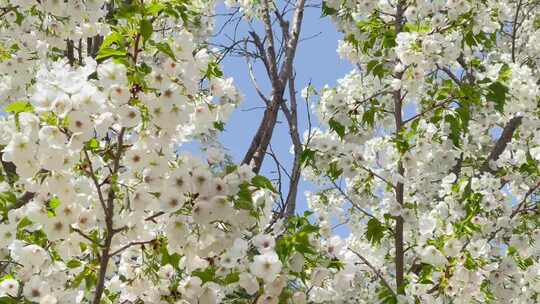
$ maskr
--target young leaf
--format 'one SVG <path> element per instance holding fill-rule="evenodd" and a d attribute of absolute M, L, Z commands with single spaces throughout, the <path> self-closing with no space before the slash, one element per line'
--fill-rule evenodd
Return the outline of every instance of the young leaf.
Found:
<path fill-rule="evenodd" d="M 366 234 L 366 238 L 373 244 L 380 244 L 380 242 L 384 236 L 384 233 L 386 229 L 381 223 L 381 222 L 374 218 L 373 218 L 368 221 L 368 222 Z"/>
<path fill-rule="evenodd" d="M 273 186 L 272 182 L 265 177 L 260 175 L 256 175 L 252 180 L 252 184 L 257 187 L 266 189 L 276 192 L 275 188 Z"/>
<path fill-rule="evenodd" d="M 486 96 L 490 102 L 491 101 L 492 101 L 496 103 L 496 104 L 495 108 L 500 112 L 504 111 L 504 107 L 506 99 L 506 95 L 508 92 L 508 88 L 505 86 L 500 82 L 497 81 L 493 83 L 488 87 L 488 92 Z"/>
<path fill-rule="evenodd" d="M 142 37 L 144 42 L 146 42 L 151 36 L 153 32 L 153 28 L 152 23 L 147 19 L 145 18 L 140 21 L 140 33 Z"/>
<path fill-rule="evenodd" d="M 171 59 L 176 60 L 174 53 L 171 48 L 169 44 L 165 42 L 158 42 L 160 43 L 155 43 L 154 45 L 158 50 L 171 58 Z"/>
<path fill-rule="evenodd" d="M 32 112 L 33 110 L 33 105 L 26 101 L 17 101 L 8 105 L 4 110 L 5 112 L 12 113 L 16 113 L 14 114 L 25 112 Z"/>
<path fill-rule="evenodd" d="M 315 155 L 316 151 L 308 148 L 307 148 L 303 150 L 300 156 L 300 163 L 303 165 L 309 164 L 313 162 L 314 160 Z"/>
<path fill-rule="evenodd" d="M 332 118 L 329 121 L 329 125 L 330 129 L 336 132 L 342 140 L 345 134 L 345 128 L 343 125 Z"/>
<path fill-rule="evenodd" d="M 121 49 L 103 48 L 101 49 L 100 49 L 96 57 L 97 62 L 98 61 L 103 61 L 109 58 L 122 58 L 127 56 L 127 54 L 126 50 Z"/>

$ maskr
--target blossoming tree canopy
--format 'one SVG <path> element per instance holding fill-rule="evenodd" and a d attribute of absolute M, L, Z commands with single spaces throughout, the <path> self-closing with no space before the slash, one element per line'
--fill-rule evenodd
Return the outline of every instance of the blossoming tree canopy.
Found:
<path fill-rule="evenodd" d="M 322 185 L 327 190 L 309 194 L 310 207 L 318 212 L 324 234 L 330 235 L 330 218 L 337 217 L 349 226 L 351 233 L 342 246 L 354 254 L 345 262 L 358 272 L 353 289 L 346 292 L 323 287 L 311 291 L 326 301 L 343 294 L 351 295 L 361 303 L 375 303 L 375 293 L 383 303 L 474 303 L 538 303 L 540 299 L 540 250 L 537 194 L 540 184 L 538 165 L 540 158 L 539 117 L 540 13 L 538 1 L 483 1 L 451 0 L 445 1 L 324 1 L 323 13 L 330 16 L 345 35 L 337 50 L 358 68 L 343 78 L 335 88 L 326 87 L 318 93 L 317 115 L 327 128 L 306 135 L 304 160 L 308 167 L 305 176 Z M 307 88 L 305 95 L 316 93 L 313 88 Z"/>
<path fill-rule="evenodd" d="M 225 154 L 217 138 L 242 97 L 231 78 L 226 78 L 220 67 L 221 54 L 209 48 L 215 13 L 214 1 L 158 0 L 107 1 L 101 0 L 0 0 L 0 103 L 4 112 L 0 119 L 0 303 L 92 303 L 179 303 L 183 304 L 246 303 L 540 303 L 540 227 L 537 195 L 540 191 L 540 122 L 538 105 L 540 101 L 540 2 L 531 0 L 493 1 L 463 0 L 323 1 L 322 12 L 344 35 L 337 52 L 357 67 L 333 88 L 305 88 L 303 98 L 318 100 L 313 108 L 323 128 L 307 128 L 302 146 L 295 145 L 295 172 L 299 176 L 298 158 L 305 178 L 315 183 L 319 190 L 306 194 L 310 211 L 301 216 L 286 216 L 274 210 L 282 189 L 252 170 L 250 164 L 234 165 Z M 293 56 L 300 34 L 304 0 L 296 6 L 291 34 L 275 3 L 267 1 L 226 1 L 245 15 L 238 22 L 263 19 L 266 39 L 252 33 L 251 38 L 268 58 L 263 59 L 281 94 L 288 85 L 296 109 Z M 279 55 L 273 48 L 273 21 L 280 23 L 286 43 L 284 72 L 277 72 Z M 194 141 L 201 143 L 203 154 L 196 156 L 183 152 L 182 145 Z M 333 231 L 336 218 L 351 232 L 345 237 Z M 272 116 L 288 108 L 274 100 Z M 293 116 L 291 134 L 298 133 L 296 111 Z M 272 134 L 261 128 L 269 143 Z"/>
<path fill-rule="evenodd" d="M 0 178 L 0 303 L 240 303 L 252 299 L 274 303 L 280 299 L 303 303 L 307 288 L 288 288 L 287 279 L 305 280 L 304 268 L 328 257 L 319 255 L 308 240 L 319 231 L 303 217 L 294 217 L 287 224 L 272 217 L 275 190 L 268 179 L 253 174 L 249 166 L 234 166 L 226 162 L 215 137 L 241 98 L 231 79 L 224 78 L 214 54 L 204 46 L 211 29 L 212 2 L 162 1 L 4 1 L 0 3 L 0 66 L 0 95 L 7 114 L 0 118 L 1 173 Z M 203 143 L 208 153 L 206 160 L 178 152 L 179 146 L 194 139 Z"/>

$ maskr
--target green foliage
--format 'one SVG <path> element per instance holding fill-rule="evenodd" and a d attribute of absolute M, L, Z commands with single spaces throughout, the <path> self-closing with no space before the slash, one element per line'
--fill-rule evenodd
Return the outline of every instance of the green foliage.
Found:
<path fill-rule="evenodd" d="M 345 38 L 347 41 L 358 47 L 360 51 L 366 54 L 370 53 L 376 45 L 380 45 L 381 49 L 375 51 L 372 55 L 381 56 L 388 51 L 396 46 L 396 38 L 397 36 L 393 24 L 388 24 L 376 14 L 373 14 L 369 19 L 360 21 L 356 24 L 359 31 L 367 36 L 366 38 L 360 41 L 351 36 Z M 378 74 L 383 73 L 382 66 L 377 71 Z"/>
<path fill-rule="evenodd" d="M 405 135 L 405 130 L 403 130 L 390 140 L 393 142 L 397 149 L 401 154 L 405 154 L 409 149 L 410 148 L 410 144 L 409 141 Z"/>
<path fill-rule="evenodd" d="M 214 128 L 218 130 L 223 132 L 225 130 L 224 126 L 225 126 L 224 122 L 220 121 L 215 121 L 214 124 Z"/>
<path fill-rule="evenodd" d="M 380 79 L 382 79 L 388 72 L 385 68 L 383 62 L 376 60 L 372 60 L 368 62 L 367 67 L 367 74 L 371 73 L 372 74 Z"/>
<path fill-rule="evenodd" d="M 161 246 L 160 250 L 161 256 L 161 265 L 166 265 L 168 264 L 174 267 L 174 268 L 178 268 L 181 257 L 180 255 L 176 253 L 170 254 L 167 249 L 166 246 Z"/>
<path fill-rule="evenodd" d="M 508 88 L 500 82 L 496 81 L 489 85 L 486 97 L 489 101 L 492 101 L 496 103 L 495 107 L 499 112 L 503 112 L 506 99 L 506 96 L 508 92 Z"/>
<path fill-rule="evenodd" d="M 485 48 L 488 49 L 494 46 L 496 41 L 496 33 L 488 34 L 481 32 L 475 35 L 473 32 L 472 28 L 472 24 L 470 24 L 469 28 L 471 29 L 464 33 L 464 42 L 470 47 L 474 47 L 480 45 L 481 45 Z"/>
<path fill-rule="evenodd" d="M 193 276 L 199 277 L 203 284 L 207 282 L 214 282 L 218 283 L 222 285 L 227 285 L 235 283 L 239 281 L 239 277 L 240 273 L 238 272 L 229 272 L 225 277 L 219 277 L 216 272 L 216 267 L 211 266 L 204 269 L 194 270 L 191 274 Z"/>
<path fill-rule="evenodd" d="M 322 17 L 334 15 L 338 12 L 337 10 L 328 6 L 324 0 L 322 3 Z"/>
<path fill-rule="evenodd" d="M 99 141 L 94 138 L 92 138 L 92 139 L 85 143 L 85 148 L 88 150 L 92 152 L 95 152 L 99 150 L 100 149 L 100 145 Z"/>
<path fill-rule="evenodd" d="M 275 250 L 282 262 L 287 262 L 294 252 L 298 252 L 305 256 L 307 261 L 312 261 L 318 257 L 314 256 L 317 254 L 316 250 L 310 242 L 310 237 L 313 236 L 318 235 L 319 227 L 310 223 L 308 217 L 312 214 L 308 212 L 301 216 L 294 216 L 289 219 L 286 231 L 277 241 Z"/>
<path fill-rule="evenodd" d="M 385 232 L 387 229 L 380 221 L 375 218 L 373 218 L 368 221 L 367 228 L 365 235 L 368 240 L 373 244 L 375 245 L 380 244 L 381 241 L 384 236 Z"/>
<path fill-rule="evenodd" d="M 362 124 L 370 127 L 374 127 L 375 123 L 375 119 L 377 111 L 377 108 L 375 107 L 371 107 L 365 111 L 362 116 Z"/>
<path fill-rule="evenodd" d="M 382 284 L 378 293 L 378 299 L 381 301 L 378 303 L 391 304 L 398 304 L 398 300 L 397 299 L 392 292 L 385 286 L 383 285 Z"/>
<path fill-rule="evenodd" d="M 344 126 L 333 118 L 331 118 L 328 123 L 330 128 L 330 130 L 334 131 L 342 139 L 344 138 L 345 134 L 345 130 L 346 130 L 345 126 Z"/>
<path fill-rule="evenodd" d="M 225 175 L 230 174 L 234 172 L 238 169 L 238 166 L 233 164 L 231 165 L 229 165 L 225 166 L 225 167 L 224 171 Z"/>
<path fill-rule="evenodd" d="M 253 203 L 251 191 L 249 189 L 249 185 L 248 183 L 244 183 L 240 185 L 240 189 L 237 195 L 234 200 L 234 204 L 235 208 L 249 210 L 254 210 L 254 203 Z"/>
<path fill-rule="evenodd" d="M 152 23 L 148 19 L 144 18 L 140 20 L 140 33 L 142 38 L 145 43 L 149 40 L 153 32 L 153 27 Z"/>
<path fill-rule="evenodd" d="M 340 167 L 339 169 L 338 162 L 336 161 L 329 163 L 329 167 L 327 171 L 327 176 L 333 181 L 335 181 L 343 172 L 343 171 Z"/>
<path fill-rule="evenodd" d="M 17 299 L 5 296 L 1 297 L 0 298 L 0 304 L 18 304 L 27 303 L 26 301 L 22 302 L 21 302 L 18 300 Z"/>
<path fill-rule="evenodd" d="M 210 62 L 212 63 L 209 63 L 208 68 L 206 74 L 207 78 L 209 79 L 222 77 L 223 75 L 223 73 L 220 68 L 218 63 L 214 62 Z"/>
<path fill-rule="evenodd" d="M 5 112 L 10 113 L 16 114 L 26 112 L 33 112 L 34 109 L 31 103 L 27 101 L 24 101 L 20 100 L 22 101 L 17 101 L 10 104 L 5 107 L 4 110 Z"/>
<path fill-rule="evenodd" d="M 216 280 L 216 270 L 215 268 L 210 266 L 203 270 L 196 270 L 192 272 L 192 276 L 196 276 L 200 278 L 203 284 L 207 282 L 217 281 Z"/>
<path fill-rule="evenodd" d="M 300 156 L 300 163 L 304 166 L 313 164 L 315 157 L 316 151 L 308 148 L 305 148 L 302 152 Z"/>
<path fill-rule="evenodd" d="M 170 58 L 174 60 L 176 60 L 176 58 L 169 44 L 165 42 L 155 42 L 151 40 L 149 43 L 154 46 L 157 50 L 168 56 Z"/>
<path fill-rule="evenodd" d="M 463 128 L 462 125 L 461 120 L 459 116 L 454 114 L 449 114 L 445 116 L 445 120 L 450 126 L 450 131 L 449 135 L 451 140 L 454 145 L 454 146 L 458 147 L 460 146 L 461 136 L 461 132 Z"/>
<path fill-rule="evenodd" d="M 95 286 L 97 282 L 97 278 L 95 268 L 88 266 L 83 267 L 85 268 L 79 273 L 78 273 L 70 283 L 70 288 L 76 288 L 80 286 L 83 281 L 84 281 L 86 290 L 92 290 L 94 286 Z"/>
<path fill-rule="evenodd" d="M 66 263 L 66 266 L 71 269 L 80 267 L 83 264 L 78 260 L 74 260 L 76 259 L 72 260 L 71 260 Z"/>
<path fill-rule="evenodd" d="M 273 192 L 277 192 L 276 191 L 271 181 L 267 178 L 263 176 L 259 175 L 258 175 L 254 177 L 251 182 L 255 186 L 262 189 L 267 189 Z"/>

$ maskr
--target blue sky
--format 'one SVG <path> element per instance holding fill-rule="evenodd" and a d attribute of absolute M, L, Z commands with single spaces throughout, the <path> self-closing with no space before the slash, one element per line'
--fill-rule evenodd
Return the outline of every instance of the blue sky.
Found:
<path fill-rule="evenodd" d="M 351 65 L 346 61 L 339 58 L 336 52 L 337 44 L 341 36 L 329 18 L 321 17 L 319 8 L 306 8 L 301 39 L 310 38 L 300 42 L 295 60 L 296 76 L 296 87 L 298 91 L 305 87 L 311 82 L 314 87 L 318 89 L 326 84 L 335 85 L 337 80 L 342 77 L 351 70 Z M 264 109 L 256 107 L 261 107 L 265 104 L 259 97 L 249 77 L 247 64 L 244 58 L 228 57 L 222 63 L 223 72 L 229 77 L 233 77 L 237 86 L 246 97 L 240 107 L 235 111 L 225 127 L 225 131 L 221 137 L 221 141 L 237 163 L 241 161 L 261 120 Z M 291 144 L 286 121 L 281 114 L 271 144 L 273 150 L 290 173 L 293 157 L 289 151 Z M 306 208 L 306 202 L 303 193 L 313 187 L 305 182 L 301 182 L 298 194 L 297 212 L 301 214 Z M 305 104 L 298 94 L 299 104 L 299 127 L 302 134 L 308 125 Z M 254 67 L 254 74 L 264 92 L 269 92 L 269 83 L 260 65 Z M 275 177 L 275 164 L 270 157 L 267 157 L 263 165 L 262 174 L 268 177 Z M 219 37 L 214 38 L 215 43 L 224 42 L 224 33 L 231 35 L 234 27 L 230 26 Z M 238 29 L 239 37 L 247 34 L 248 26 L 243 22 Z M 216 21 L 215 29 L 219 29 L 225 20 L 223 16 Z M 288 185 L 285 177 L 283 188 L 286 192 Z M 221 4 L 217 12 L 223 12 L 224 8 Z M 312 116 L 312 120 L 316 125 L 316 119 Z"/>

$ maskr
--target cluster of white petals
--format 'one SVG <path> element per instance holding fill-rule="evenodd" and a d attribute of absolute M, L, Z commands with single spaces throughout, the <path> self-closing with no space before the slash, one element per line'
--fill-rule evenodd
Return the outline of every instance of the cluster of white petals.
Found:
<path fill-rule="evenodd" d="M 477 1 L 459 0 L 437 1 L 324 1 L 323 13 L 331 16 L 345 37 L 338 47 L 338 54 L 358 67 L 340 80 L 335 88 L 325 87 L 319 92 L 315 111 L 324 127 L 305 133 L 305 140 L 309 153 L 304 177 L 318 184 L 324 190 L 307 195 L 310 208 L 317 212 L 321 230 L 330 243 L 336 244 L 333 228 L 345 225 L 350 234 L 343 241 L 346 252 L 339 259 L 351 273 L 352 292 L 339 290 L 343 284 L 335 273 L 323 286 L 323 290 L 309 293 L 313 302 L 336 303 L 337 299 L 346 303 L 453 303 L 537 303 L 539 298 L 540 260 L 538 209 L 540 142 L 537 134 L 540 127 L 538 112 L 540 73 L 538 6 L 530 1 Z"/>
<path fill-rule="evenodd" d="M 0 58 L 0 97 L 8 113 L 0 118 L 1 175 L 0 188 L 1 215 L 0 220 L 0 302 L 53 304 L 92 303 L 223 303 L 242 298 L 261 303 L 278 303 L 280 296 L 304 266 L 303 255 L 290 248 L 277 254 L 276 238 L 288 229 L 284 222 L 273 217 L 274 191 L 269 180 L 254 174 L 248 165 L 237 166 L 227 163 L 225 154 L 216 141 L 217 135 L 242 98 L 231 79 L 223 77 L 215 57 L 203 43 L 211 29 L 209 15 L 213 10 L 213 3 L 195 1 L 186 6 L 182 1 L 153 1 L 123 4 L 119 1 L 15 1 L 1 1 L 0 46 L 4 57 Z M 182 150 L 185 144 L 194 141 L 201 142 L 206 153 L 196 157 Z M 296 303 L 305 303 L 306 294 L 300 291 L 290 296 Z M 294 268 L 286 259 L 293 250 L 296 258 Z M 303 245 L 310 245 L 306 233 Z M 111 14 L 119 20 L 110 22 Z"/>

